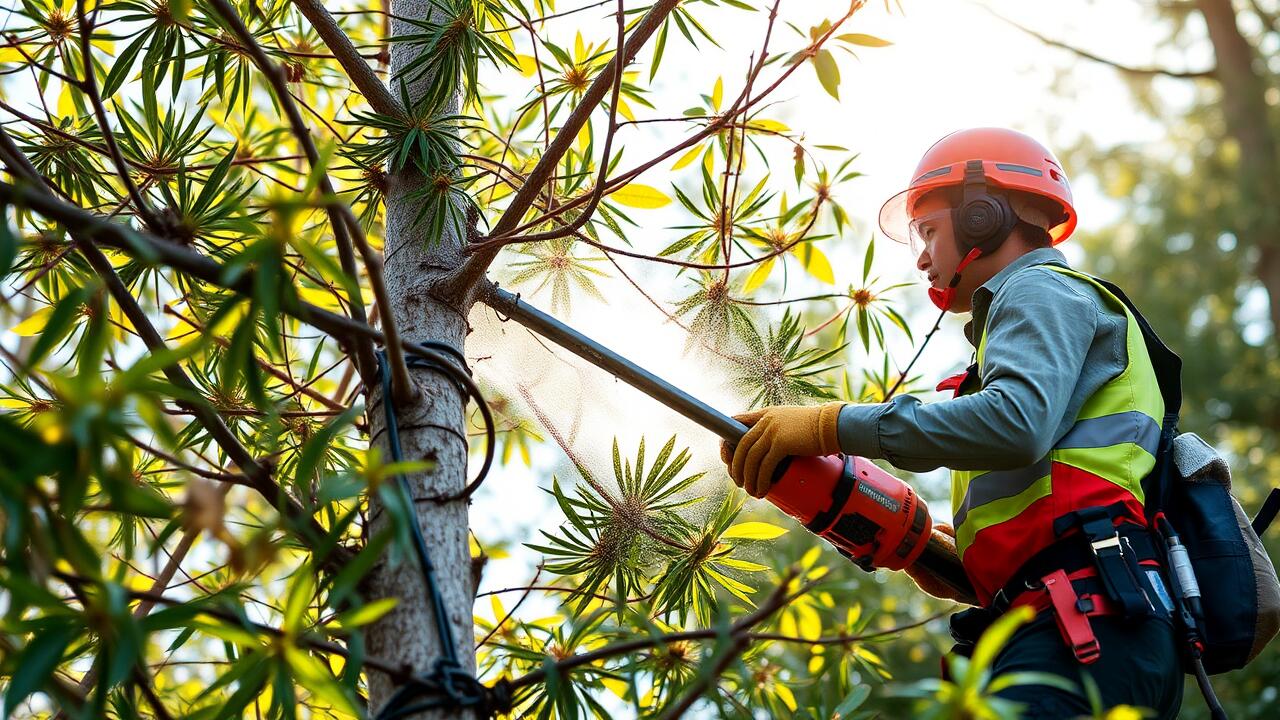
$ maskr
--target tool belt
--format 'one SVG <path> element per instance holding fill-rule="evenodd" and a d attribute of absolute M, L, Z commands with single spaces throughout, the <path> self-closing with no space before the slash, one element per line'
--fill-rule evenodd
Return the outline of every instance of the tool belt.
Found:
<path fill-rule="evenodd" d="M 1099 506 L 1067 514 L 1054 523 L 1059 541 L 1030 558 L 994 596 L 990 606 L 967 610 L 950 616 L 951 634 L 956 643 L 951 652 L 968 657 L 982 632 L 1000 616 L 1014 607 L 1031 606 L 1039 613 L 1051 609 L 1063 639 L 1081 664 L 1097 662 L 1101 652 L 1088 618 L 1110 614 L 1132 619 L 1168 614 L 1173 607 L 1160 574 L 1159 554 L 1146 527 L 1128 521 L 1114 526 L 1112 518 L 1118 509 Z"/>

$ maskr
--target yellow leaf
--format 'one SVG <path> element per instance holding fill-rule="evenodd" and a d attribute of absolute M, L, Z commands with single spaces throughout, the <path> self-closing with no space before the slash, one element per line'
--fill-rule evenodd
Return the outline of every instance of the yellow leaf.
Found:
<path fill-rule="evenodd" d="M 820 615 L 810 606 L 806 604 L 799 604 L 795 606 L 797 616 L 799 635 L 807 639 L 815 639 L 821 636 L 822 625 Z"/>
<path fill-rule="evenodd" d="M 589 121 L 581 127 L 576 137 L 576 149 L 580 152 L 585 152 L 591 140 L 591 125 Z"/>
<path fill-rule="evenodd" d="M 299 298 L 304 301 L 321 307 L 331 309 L 340 307 L 338 300 L 334 293 L 328 289 L 303 286 L 297 288 Z"/>
<path fill-rule="evenodd" d="M 10 329 L 10 331 L 20 336 L 26 337 L 33 336 L 41 332 L 47 323 L 49 317 L 53 311 L 53 307 L 49 306 L 38 309 L 30 316 L 16 326 Z"/>
<path fill-rule="evenodd" d="M 792 254 L 800 260 L 804 268 L 810 275 L 823 282 L 830 284 L 834 284 L 834 276 L 831 264 L 825 255 L 811 243 L 804 243 L 791 249 Z"/>
<path fill-rule="evenodd" d="M 757 264 L 746 280 L 742 289 L 743 294 L 750 294 L 763 285 L 769 276 L 777 258 L 773 256 Z"/>
<path fill-rule="evenodd" d="M 63 83 L 60 90 L 57 103 L 57 112 L 60 117 L 74 117 L 79 115 L 77 100 L 79 99 L 71 85 L 67 83 Z"/>
<path fill-rule="evenodd" d="M 821 545 L 814 545 L 803 555 L 800 561 L 801 568 L 806 570 L 812 567 L 821 555 Z"/>
<path fill-rule="evenodd" d="M 893 44 L 891 42 L 871 35 L 859 33 L 840 34 L 836 39 L 855 45 L 867 47 L 885 47 Z"/>
<path fill-rule="evenodd" d="M 851 628 L 861 619 L 862 607 L 860 604 L 856 604 L 848 609 L 847 613 L 846 624 Z"/>
<path fill-rule="evenodd" d="M 603 685 L 620 698 L 625 700 L 629 691 L 629 685 L 624 681 L 615 678 L 607 677 L 600 678 Z"/>
<path fill-rule="evenodd" d="M 754 119 L 748 123 L 748 127 L 762 130 L 770 132 L 785 133 L 789 131 L 789 127 L 779 121 L 767 119 Z"/>
<path fill-rule="evenodd" d="M 808 671 L 810 675 L 816 675 L 822 668 L 824 664 L 824 655 L 820 654 L 815 654 L 810 659 L 808 663 Z"/>
<path fill-rule="evenodd" d="M 767 566 L 757 563 L 742 560 L 734 558 L 724 558 L 716 561 L 719 564 L 748 572 L 756 572 L 768 570 Z"/>
<path fill-rule="evenodd" d="M 874 665 L 883 666 L 883 661 L 877 654 L 872 651 L 867 649 L 861 645 L 855 645 L 853 649 L 854 653 L 868 662 Z"/>
<path fill-rule="evenodd" d="M 0 63 L 25 63 L 26 59 L 22 54 L 17 47 L 8 46 L 6 47 L 0 47 Z"/>
<path fill-rule="evenodd" d="M 537 69 L 537 61 L 533 56 L 517 54 L 516 58 L 519 64 L 519 70 L 522 76 L 527 77 L 534 75 Z"/>
<path fill-rule="evenodd" d="M 749 521 L 732 525 L 721 535 L 721 539 L 730 539 L 734 538 L 756 540 L 770 540 L 778 537 L 788 531 L 784 528 L 760 521 Z"/>
<path fill-rule="evenodd" d="M 494 617 L 494 622 L 496 623 L 501 621 L 506 616 L 506 612 L 498 594 L 490 595 L 490 602 Z"/>
<path fill-rule="evenodd" d="M 1108 710 L 1104 720 L 1141 720 L 1146 716 L 1140 709 L 1127 705 L 1119 705 Z"/>
<path fill-rule="evenodd" d="M 586 51 L 584 41 L 580 30 L 576 35 L 574 49 L 574 63 L 580 63 L 586 60 Z"/>
<path fill-rule="evenodd" d="M 29 402 L 20 398 L 6 397 L 2 397 L 0 400 L 0 408 L 15 409 L 25 410 L 31 406 Z"/>
<path fill-rule="evenodd" d="M 712 105 L 714 110 L 719 111 L 720 109 L 723 97 L 723 82 L 722 77 L 718 77 L 713 90 L 711 99 Z"/>
<path fill-rule="evenodd" d="M 790 637 L 798 637 L 799 635 L 794 616 L 794 613 L 788 612 L 782 615 L 779 626 L 779 630 L 780 634 Z"/>
<path fill-rule="evenodd" d="M 206 331 L 213 335 L 211 336 L 229 338 L 234 330 L 248 313 L 249 307 L 248 302 L 240 301 L 231 309 L 221 316 L 213 327 L 206 327 Z"/>
<path fill-rule="evenodd" d="M 778 682 L 773 687 L 775 693 L 790 710 L 794 712 L 797 708 L 797 702 L 791 690 L 784 683 Z"/>
<path fill-rule="evenodd" d="M 672 165 L 671 170 L 677 170 L 681 169 L 692 163 L 697 157 L 702 148 L 696 145 L 679 158 L 676 163 Z"/>
<path fill-rule="evenodd" d="M 708 175 L 714 176 L 715 160 L 713 152 L 714 145 L 709 145 L 703 156 L 703 165 Z"/>
<path fill-rule="evenodd" d="M 625 206 L 647 209 L 660 208 L 670 203 L 671 199 L 665 194 L 653 187 L 634 183 L 631 183 L 609 195 L 615 201 Z"/>
<path fill-rule="evenodd" d="M 819 79 L 824 88 L 830 95 L 838 100 L 838 88 L 840 81 L 839 71 L 834 57 L 829 50 L 820 50 L 813 56 L 812 61 Z"/>
<path fill-rule="evenodd" d="M 618 98 L 618 113 L 630 121 L 635 121 L 635 117 L 634 113 L 627 102 L 621 97 Z"/>

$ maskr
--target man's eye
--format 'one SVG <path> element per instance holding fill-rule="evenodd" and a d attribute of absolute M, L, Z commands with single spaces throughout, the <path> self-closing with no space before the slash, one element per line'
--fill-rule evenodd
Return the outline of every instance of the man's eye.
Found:
<path fill-rule="evenodd" d="M 921 232 L 922 238 L 928 240 L 933 238 L 934 232 L 934 227 L 930 225 L 927 225 L 921 228 Z"/>

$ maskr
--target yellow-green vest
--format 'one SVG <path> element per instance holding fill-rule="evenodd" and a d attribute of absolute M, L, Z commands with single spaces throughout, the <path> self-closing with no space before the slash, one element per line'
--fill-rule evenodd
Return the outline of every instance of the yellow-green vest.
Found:
<path fill-rule="evenodd" d="M 1127 515 L 1144 524 L 1142 479 L 1153 468 L 1165 407 L 1143 336 L 1134 316 L 1117 297 L 1088 275 L 1056 265 L 1038 265 L 1087 282 L 1096 287 L 1106 302 L 1127 318 L 1127 362 L 1122 372 L 1099 388 L 1082 406 L 1073 425 L 1044 458 L 1029 466 L 1014 470 L 988 471 L 951 471 L 952 505 L 958 552 L 981 601 L 985 604 L 1029 558 L 1054 542 L 1053 521 L 1064 514 L 1090 506 L 1123 504 Z M 982 327 L 977 352 L 978 373 L 981 378 L 987 335 Z M 981 384 L 967 382 L 961 391 L 976 392 Z M 1044 422 L 1057 422 L 1057 418 L 1044 418 Z"/>

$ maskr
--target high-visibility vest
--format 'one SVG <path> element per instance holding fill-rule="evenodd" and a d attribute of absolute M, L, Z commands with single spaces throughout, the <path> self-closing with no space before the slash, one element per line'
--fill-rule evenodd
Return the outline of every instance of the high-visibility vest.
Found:
<path fill-rule="evenodd" d="M 1154 466 L 1165 406 L 1138 322 L 1121 301 L 1091 277 L 1058 265 L 1042 266 L 1092 284 L 1111 307 L 1124 314 L 1127 320 L 1127 363 L 1122 372 L 1098 389 L 1083 405 L 1070 429 L 1045 456 L 1030 466 L 1011 471 L 952 470 L 952 506 L 958 553 L 964 567 L 984 606 L 1030 557 L 1055 542 L 1054 520 L 1067 513 L 1092 506 L 1121 504 L 1128 519 L 1144 524 L 1142 480 Z M 984 326 L 976 351 L 980 378 L 987 337 Z M 964 383 L 957 395 L 978 391 L 980 383 Z M 1056 423 L 1058 418 L 1037 418 L 1036 421 Z"/>

